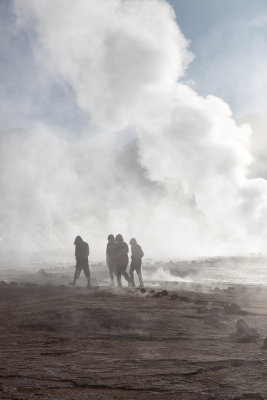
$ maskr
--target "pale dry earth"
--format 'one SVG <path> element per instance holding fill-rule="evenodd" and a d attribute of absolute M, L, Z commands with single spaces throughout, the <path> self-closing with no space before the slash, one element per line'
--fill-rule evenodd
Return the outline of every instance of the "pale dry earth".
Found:
<path fill-rule="evenodd" d="M 24 400 L 39 399 L 82 399 L 108 400 L 119 399 L 169 400 L 236 399 L 258 399 L 267 398 L 267 350 L 262 349 L 263 340 L 267 334 L 267 290 L 259 287 L 236 287 L 223 290 L 218 289 L 199 293 L 186 288 L 173 287 L 165 296 L 153 297 L 153 293 L 124 289 L 120 291 L 116 288 L 100 287 L 92 290 L 80 289 L 71 289 L 66 286 L 55 287 L 30 284 L 2 284 L 0 286 L 0 399 Z M 231 334 L 236 331 L 235 323 L 241 317 L 252 327 L 257 329 L 260 336 L 250 343 L 240 342 Z M 233 302 L 237 302 L 248 315 L 225 314 L 224 305 Z M 200 313 L 200 307 L 212 309 L 219 317 L 216 323 L 207 324 L 207 312 Z M 179 295 L 177 299 L 171 300 L 172 293 Z M 154 288 L 155 294 L 165 288 Z"/>

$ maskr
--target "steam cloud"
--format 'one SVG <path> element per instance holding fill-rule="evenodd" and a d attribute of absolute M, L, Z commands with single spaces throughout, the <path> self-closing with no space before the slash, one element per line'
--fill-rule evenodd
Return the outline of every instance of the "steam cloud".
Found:
<path fill-rule="evenodd" d="M 73 237 L 78 233 L 90 242 L 94 258 L 104 258 L 106 234 L 120 232 L 127 238 L 134 236 L 141 242 L 147 256 L 158 258 L 190 255 L 244 253 L 263 250 L 266 236 L 267 186 L 265 179 L 247 179 L 252 157 L 249 150 L 251 130 L 248 124 L 237 126 L 226 103 L 214 96 L 202 97 L 180 81 L 193 56 L 188 49 L 189 44 L 178 27 L 173 10 L 167 2 L 162 0 L 54 0 L 53 4 L 46 0 L 15 0 L 14 5 L 18 28 L 25 31 L 30 38 L 36 62 L 44 75 L 52 82 L 72 87 L 78 106 L 89 116 L 88 130 L 81 135 L 74 131 L 71 138 L 50 129 L 41 120 L 30 133 L 22 131 L 1 132 L 0 168 L 1 212 L 0 248 L 11 251 L 14 241 L 20 250 L 72 249 Z"/>

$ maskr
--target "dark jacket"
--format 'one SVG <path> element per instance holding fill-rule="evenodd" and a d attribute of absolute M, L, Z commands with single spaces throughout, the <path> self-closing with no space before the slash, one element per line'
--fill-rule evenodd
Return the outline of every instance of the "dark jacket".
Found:
<path fill-rule="evenodd" d="M 132 254 L 131 257 L 132 261 L 139 261 L 137 262 L 141 261 L 141 260 L 144 255 L 144 253 L 140 245 L 136 244 L 135 245 L 131 245 L 131 250 Z"/>
<path fill-rule="evenodd" d="M 106 254 L 106 258 L 108 265 L 111 263 L 113 263 L 115 260 L 115 247 L 116 245 L 114 241 L 110 241 L 107 243 Z"/>
<path fill-rule="evenodd" d="M 127 265 L 129 261 L 128 255 L 128 251 L 129 251 L 127 243 L 123 242 L 121 243 L 115 243 L 115 260 L 117 264 L 127 266 Z"/>
<path fill-rule="evenodd" d="M 88 243 L 87 243 L 82 240 L 80 241 L 78 241 L 75 245 L 75 254 L 76 260 L 85 259 L 87 259 L 89 255 L 89 247 Z"/>

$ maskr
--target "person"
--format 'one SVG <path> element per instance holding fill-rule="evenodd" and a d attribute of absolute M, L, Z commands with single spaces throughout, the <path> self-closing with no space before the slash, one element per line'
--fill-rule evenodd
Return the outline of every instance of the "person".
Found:
<path fill-rule="evenodd" d="M 90 274 L 88 258 L 89 256 L 89 247 L 88 243 L 84 242 L 81 237 L 82 236 L 77 236 L 75 239 L 74 243 L 75 247 L 76 269 L 75 268 L 74 278 L 73 282 L 70 282 L 71 285 L 75 286 L 76 282 L 79 277 L 82 270 L 83 270 L 88 282 L 87 287 L 89 288 L 91 287 L 90 280 Z"/>
<path fill-rule="evenodd" d="M 118 287 L 122 287 L 121 280 L 121 276 L 122 274 L 128 283 L 128 286 L 131 286 L 131 281 L 129 276 L 127 272 L 126 271 L 129 260 L 128 255 L 129 250 L 128 247 L 127 243 L 125 243 L 121 234 L 117 234 L 115 239 L 114 258 L 114 262 L 116 266 L 116 272 Z"/>
<path fill-rule="evenodd" d="M 115 245 L 115 240 L 114 235 L 110 234 L 108 236 L 108 241 L 106 249 L 106 259 L 107 265 L 109 269 L 110 277 L 111 281 L 111 285 L 114 286 L 114 280 L 115 268 L 114 257 Z"/>
<path fill-rule="evenodd" d="M 144 287 L 141 270 L 142 258 L 144 255 L 144 253 L 141 247 L 137 242 L 135 238 L 132 238 L 129 243 L 130 243 L 131 247 L 131 258 L 130 271 L 129 271 L 131 282 L 133 287 L 135 287 L 134 276 L 134 271 L 136 271 L 137 275 L 138 275 L 140 287 Z"/>

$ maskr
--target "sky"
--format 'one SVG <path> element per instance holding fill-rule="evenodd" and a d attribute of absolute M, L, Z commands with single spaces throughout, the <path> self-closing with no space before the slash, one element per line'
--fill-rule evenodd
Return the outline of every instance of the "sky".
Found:
<path fill-rule="evenodd" d="M 122 233 L 127 241 L 134 236 L 144 245 L 146 257 L 154 258 L 251 253 L 265 251 L 267 236 L 266 220 L 267 216 L 267 167 L 265 152 L 267 138 L 263 128 L 265 122 L 249 124 L 248 114 L 264 114 L 267 108 L 266 89 L 266 53 L 265 49 L 267 9 L 264 1 L 228 0 L 224 1 L 108 0 L 37 0 L 1 1 L 0 6 L 0 215 L 0 251 L 10 256 L 14 241 L 19 254 L 55 251 L 63 252 L 73 251 L 73 237 L 79 234 L 90 242 L 94 258 L 103 259 L 106 238 L 109 233 Z"/>
<path fill-rule="evenodd" d="M 267 65 L 267 52 L 266 48 L 267 32 L 267 3 L 263 0 L 250 1 L 246 0 L 191 0 L 187 1 L 173 0 L 171 2 L 176 12 L 178 22 L 186 37 L 191 40 L 191 48 L 196 57 L 194 62 L 188 68 L 188 78 L 193 80 L 195 90 L 203 95 L 212 93 L 226 101 L 230 106 L 235 116 L 241 116 L 267 111 L 267 80 L 265 72 Z"/>
<path fill-rule="evenodd" d="M 263 0 L 224 0 L 170 0 L 169 2 L 174 8 L 179 26 L 187 39 L 191 41 L 190 48 L 196 57 L 189 66 L 184 78 L 200 95 L 213 94 L 221 98 L 229 104 L 235 116 L 242 116 L 259 113 L 267 110 L 267 79 L 266 75 L 267 57 L 266 47 L 267 33 L 267 3 Z M 77 105 L 71 88 L 58 82 L 47 81 L 37 68 L 32 52 L 31 44 L 27 32 L 16 29 L 16 18 L 12 1 L 0 0 L 0 48 L 1 52 L 0 67 L 0 125 L 2 129 L 11 129 L 31 126 L 33 120 L 41 119 L 53 126 L 63 127 L 69 131 L 77 127 L 82 130 L 88 123 L 88 117 Z M 153 0 L 150 7 L 153 8 Z"/>

